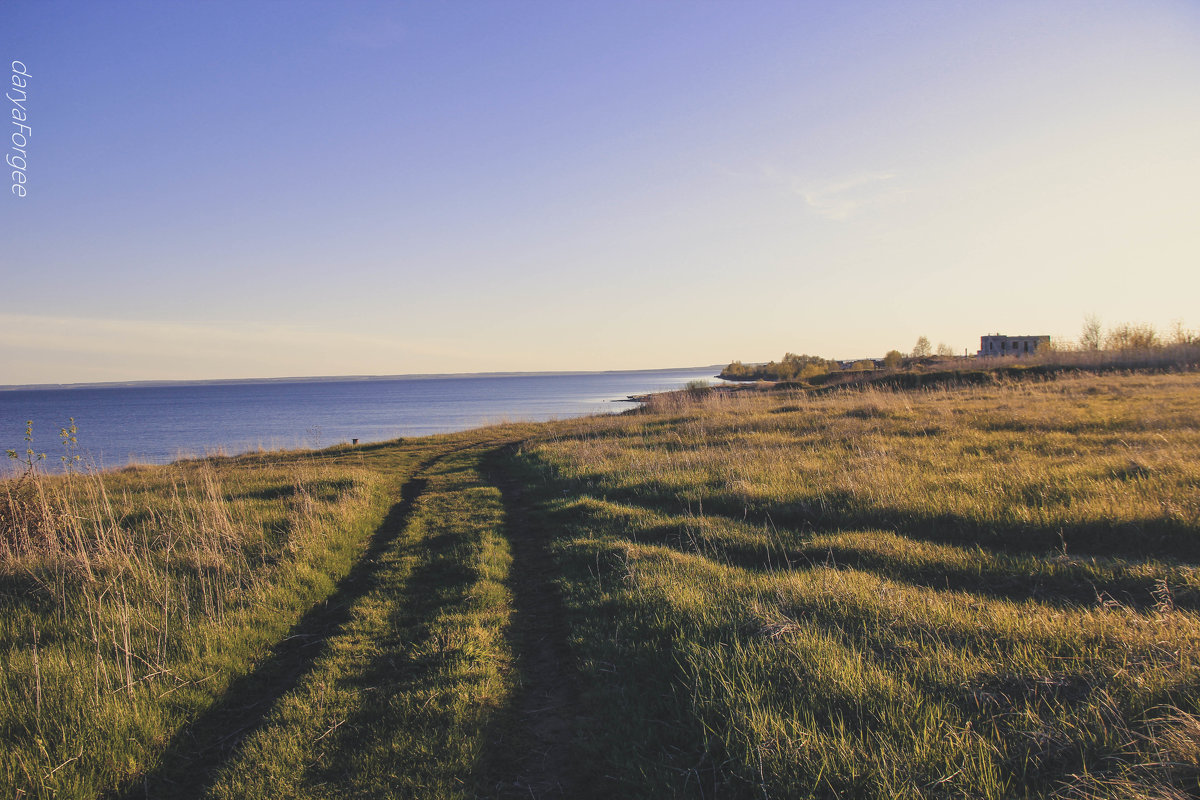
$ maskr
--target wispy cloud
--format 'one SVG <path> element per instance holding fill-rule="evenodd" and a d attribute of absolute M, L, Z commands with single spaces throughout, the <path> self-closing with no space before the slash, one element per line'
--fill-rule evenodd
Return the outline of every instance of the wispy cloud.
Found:
<path fill-rule="evenodd" d="M 765 183 L 779 188 L 794 196 L 800 196 L 808 212 L 829 220 L 846 221 L 866 208 L 900 200 L 911 192 L 897 185 L 898 173 L 890 171 L 862 171 L 825 180 L 815 180 L 809 177 L 783 171 L 772 165 L 764 165 L 750 171 L 719 166 L 715 168 L 726 176 L 740 180 Z"/>
<path fill-rule="evenodd" d="M 818 184 L 794 185 L 794 189 L 813 213 L 831 220 L 840 221 L 846 220 L 866 206 L 897 197 L 899 193 L 886 184 L 896 178 L 896 174 L 889 172 L 865 172 Z"/>

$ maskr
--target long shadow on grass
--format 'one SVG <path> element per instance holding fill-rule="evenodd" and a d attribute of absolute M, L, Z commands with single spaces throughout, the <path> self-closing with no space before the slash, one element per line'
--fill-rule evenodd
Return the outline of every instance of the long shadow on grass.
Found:
<path fill-rule="evenodd" d="M 910 538 L 969 547 L 980 547 L 1002 553 L 1030 553 L 1042 555 L 1065 549 L 1073 556 L 1117 557 L 1138 560 L 1158 558 L 1190 565 L 1200 563 L 1200 528 L 1173 520 L 1152 518 L 1123 522 L 1072 523 L 1052 526 L 998 522 L 983 523 L 954 513 L 931 514 L 889 508 L 865 507 L 854 493 L 830 493 L 815 501 L 748 505 L 741 500 L 721 495 L 717 486 L 699 486 L 704 493 L 702 511 L 757 525 L 772 524 L 800 531 L 821 531 L 879 529 L 892 531 Z M 608 498 L 675 515 L 698 507 L 679 492 L 646 483 L 631 487 L 605 486 L 611 475 L 597 473 L 559 482 L 562 488 L 585 494 L 602 494 Z M 551 469 L 543 463 L 541 473 L 543 477 L 553 474 Z"/>
<path fill-rule="evenodd" d="M 576 546 L 552 553 L 554 539 L 571 535 L 571 528 L 584 520 L 578 513 L 555 508 L 564 487 L 544 482 L 525 457 L 504 449 L 494 455 L 487 466 L 502 491 L 514 561 L 510 581 L 516 607 L 509 640 L 518 657 L 524 691 L 516 699 L 514 711 L 525 717 L 503 740 L 493 734 L 487 756 L 489 763 L 511 759 L 507 769 L 494 770 L 497 786 L 508 783 L 498 796 L 607 798 L 611 797 L 720 796 L 727 777 L 720 743 L 708 736 L 692 702 L 691 676 L 685 671 L 677 642 L 644 616 L 644 608 L 626 598 L 605 596 L 604 588 L 621 582 L 623 568 L 599 542 L 594 549 Z M 548 745 L 548 738 L 571 735 L 572 741 Z M 560 580 L 570 599 L 563 598 L 551 575 Z M 705 785 L 704 789 L 687 791 L 692 783 Z"/>
<path fill-rule="evenodd" d="M 800 550 L 793 559 L 807 565 L 824 565 L 868 571 L 886 579 L 895 579 L 915 585 L 981 595 L 1018 602 L 1030 600 L 1043 604 L 1067 608 L 1117 604 L 1139 610 L 1149 610 L 1167 601 L 1180 608 L 1200 609 L 1200 593 L 1192 586 L 1172 585 L 1169 600 L 1153 576 L 1116 575 L 1109 578 L 1088 574 L 1086 566 L 1067 563 L 1055 565 L 1052 557 L 1047 558 L 1048 570 L 1038 572 L 1014 563 L 1010 568 L 982 566 L 978 569 L 941 563 L 915 564 L 895 561 L 873 551 L 848 547 L 827 547 Z"/>
<path fill-rule="evenodd" d="M 1084 741 L 1052 741 L 1026 737 L 1019 726 L 1026 712 L 1050 721 L 1068 713 L 1063 708 L 1082 710 L 1092 702 L 1094 689 L 1104 686 L 1102 674 L 1060 673 L 1049 678 L 1039 675 L 1002 675 L 964 687 L 957 681 L 921 686 L 985 727 L 996 723 L 1011 748 L 1008 762 L 1019 766 L 1012 777 L 1022 792 L 1043 790 L 1098 759 L 1115 757 L 1118 753 Z M 836 608 L 819 603 L 787 609 L 795 618 L 840 642 L 848 654 L 858 652 L 889 672 L 903 672 L 903 665 L 925 652 L 930 629 L 920 621 L 890 620 L 884 625 L 876 614 L 851 604 Z M 660 680 L 678 642 L 670 640 L 655 641 L 653 628 L 637 630 L 638 605 L 597 608 L 597 614 L 622 619 L 620 632 L 630 644 L 613 658 L 614 669 L 639 675 L 627 693 L 631 696 L 670 696 L 669 688 L 648 689 L 650 674 Z M 840 693 L 837 686 L 821 687 L 830 714 L 816 717 L 813 724 L 835 732 L 845 726 L 853 730 L 872 731 L 878 724 L 879 710 L 853 693 Z M 812 679 L 796 681 L 808 667 L 782 658 L 774 670 L 770 661 L 763 681 L 764 693 L 775 696 L 785 706 L 788 693 L 813 691 Z M 641 528 L 636 535 L 614 530 L 614 536 L 644 543 L 662 534 L 663 545 L 701 559 L 734 562 L 723 549 L 696 547 L 688 538 L 663 526 L 649 532 Z M 984 629 L 963 628 L 938 630 L 939 644 L 961 653 L 976 653 L 985 658 L 993 652 L 997 633 Z M 752 612 L 739 619 L 735 612 L 728 625 L 740 638 L 776 637 Z M 656 713 L 653 718 L 672 721 L 686 730 L 695 711 L 681 704 L 671 713 Z M 717 784 L 723 775 L 713 769 L 714 796 L 735 796 L 734 784 Z M 1150 704 L 1177 702 L 1179 692 L 1160 691 Z M 580 521 L 567 511 L 560 518 L 564 525 Z M 768 569 L 760 549 L 754 569 Z M 673 675 L 671 681 L 687 680 L 684 675 Z M 616 579 L 610 572 L 603 580 Z"/>
<path fill-rule="evenodd" d="M 1094 702 L 1093 690 L 1104 687 L 1104 675 L 1081 672 L 1049 675 L 1004 674 L 966 686 L 929 686 L 932 696 L 943 697 L 970 719 L 981 720 L 980 730 L 1018 709 L 1045 719 L 1049 726 L 1059 715 L 1068 720 Z M 882 623 L 869 609 L 835 608 L 817 603 L 786 611 L 800 621 L 842 641 L 851 650 L 865 651 L 890 673 L 924 652 L 930 629 L 919 621 Z M 1002 724 L 998 735 L 1013 746 L 1006 764 L 1018 790 L 1047 792 L 1064 777 L 1100 760 L 1128 754 L 1112 752 L 1110 743 L 1092 744 L 1085 739 L 1064 741 L 1033 739 L 1020 730 L 1010 734 Z M 685 525 L 660 524 L 635 531 L 606 519 L 596 521 L 594 532 L 602 555 L 604 533 L 641 542 L 656 541 L 683 552 L 761 570 L 780 569 L 780 548 L 707 541 L 689 535 Z M 774 506 L 757 512 L 705 497 L 704 511 L 752 525 L 767 525 L 766 510 L 775 522 L 802 530 L 874 528 L 889 528 L 918 539 L 936 539 L 928 530 L 912 530 L 931 521 L 898 516 L 838 513 L 836 508 L 809 515 L 795 508 L 780 514 Z M 627 643 L 625 653 L 614 648 L 614 669 L 627 673 L 644 669 L 658 686 L 680 679 L 668 668 L 676 642 L 648 640 L 653 631 L 634 629 L 638 609 L 632 605 L 594 608 L 594 617 L 623 617 L 620 632 Z M 950 578 L 966 591 L 1045 599 L 1046 594 L 1070 597 L 1080 592 L 1077 575 L 1037 576 L 1034 581 L 1048 581 L 1044 592 L 1035 592 L 1036 582 L 1004 584 L 1010 576 L 995 570 L 992 586 L 981 588 L 983 579 L 964 570 Z M 639 487 L 635 490 L 607 491 L 605 499 L 683 519 L 687 500 Z M 977 651 L 985 656 L 993 651 L 995 634 L 982 627 L 937 631 L 941 645 L 965 653 Z M 880 555 L 848 548 L 830 556 L 840 564 L 858 559 L 858 566 L 892 577 L 905 568 Z M 980 526 L 946 516 L 939 540 L 970 546 L 977 544 L 970 536 L 982 536 Z M 814 547 L 804 551 L 805 534 L 792 532 L 793 541 L 782 545 L 795 566 L 806 565 L 828 551 Z M 947 578 L 933 566 L 910 565 L 903 579 L 941 589 Z M 857 729 L 870 730 L 873 724 L 870 710 L 848 701 L 840 703 L 839 719 L 850 720 Z M 600 493 L 593 485 L 549 479 L 545 490 L 550 497 Z M 775 636 L 771 631 L 759 632 L 752 614 L 732 624 L 741 626 L 738 636 Z M 561 512 L 553 520 L 566 526 L 579 524 L 588 511 L 574 507 Z M 984 541 L 999 551 L 1034 549 L 1027 547 L 998 547 L 996 540 L 1011 532 L 989 529 Z M 666 691 L 646 692 L 647 679 L 639 677 L 630 696 L 667 695 Z M 778 680 L 764 682 L 785 697 L 789 690 L 785 671 Z M 1181 703 L 1178 695 L 1165 692 L 1150 698 L 1151 703 Z M 652 715 L 685 723 L 693 712 L 682 707 L 675 718 L 666 712 Z M 591 571 L 585 555 L 575 568 Z M 1028 546 L 1042 530 L 1020 541 Z M 1053 543 L 1034 556 L 1054 552 Z M 652 657 L 638 660 L 634 654 L 645 651 Z M 541 468 L 537 477 L 544 479 L 552 473 Z M 610 571 L 603 580 L 620 579 Z M 1147 554 L 1137 551 L 1138 562 Z M 652 660 L 657 647 L 658 664 Z M 595 475 L 594 484 L 604 485 Z"/>
<path fill-rule="evenodd" d="M 342 686 L 370 691 L 371 703 L 361 705 L 328 737 L 322 752 L 336 755 L 331 758 L 321 755 L 306 769 L 305 784 L 322 786 L 325 793 L 359 797 L 394 796 L 406 786 L 437 786 L 445 783 L 437 755 L 454 764 L 453 749 L 461 746 L 463 720 L 453 707 L 452 698 L 442 698 L 450 659 L 463 659 L 463 653 L 431 641 L 430 624 L 440 612 L 449 612 L 462 602 L 479 577 L 476 569 L 461 560 L 462 537 L 451 534 L 439 534 L 405 545 L 419 551 L 420 559 L 389 603 L 388 626 L 391 633 L 377 655 L 361 669 L 337 679 Z M 378 772 L 380 767 L 403 771 L 403 778 Z"/>
<path fill-rule="evenodd" d="M 1114 602 L 1140 611 L 1152 608 L 1166 600 L 1156 576 L 1123 574 L 1118 563 L 1110 567 L 1116 574 L 1107 577 L 1089 570 L 1086 562 L 1057 561 L 1057 554 L 1014 556 L 1008 564 L 1000 554 L 996 564 L 985 563 L 986 552 L 972 565 L 931 561 L 924 563 L 906 562 L 869 549 L 811 544 L 787 529 L 775 532 L 764 529 L 758 543 L 702 539 L 690 531 L 687 520 L 637 529 L 636 540 L 640 543 L 662 545 L 683 552 L 693 553 L 748 570 L 772 572 L 777 570 L 821 566 L 870 572 L 881 577 L 939 590 L 957 591 L 1017 602 L 1029 600 L 1066 609 Z M 1170 603 L 1179 608 L 1200 609 L 1200 592 L 1181 581 L 1170 584 Z M 632 504 L 636 508 L 652 511 L 660 510 Z M 735 522 L 724 515 L 708 515 Z M 779 539 L 792 539 L 780 546 Z M 690 522 L 693 527 L 698 523 L 694 517 Z"/>
<path fill-rule="evenodd" d="M 1002 553 L 1030 553 L 1040 555 L 1065 551 L 1072 556 L 1122 558 L 1138 561 L 1155 558 L 1189 564 L 1200 562 L 1200 529 L 1170 519 L 1146 518 L 1126 522 L 1102 521 L 1047 526 L 1034 524 L 999 522 L 985 523 L 952 513 L 931 514 L 888 508 L 862 508 L 856 496 L 848 493 L 841 496 L 827 496 L 822 504 L 781 504 L 767 509 L 776 523 L 799 529 L 841 530 L 872 529 L 890 530 L 911 538 L 969 547 L 980 547 Z M 724 503 L 726 514 L 746 513 L 735 503 Z"/>
<path fill-rule="evenodd" d="M 241 741 L 260 727 L 275 701 L 293 688 L 324 650 L 326 640 L 348 621 L 352 605 L 372 587 L 379 565 L 378 558 L 404 529 L 417 497 L 425 490 L 426 479 L 414 477 L 402 486 L 400 501 L 393 506 L 371 538 L 365 553 L 325 601 L 308 611 L 252 672 L 234 681 L 222 697 L 198 718 L 183 728 L 165 749 L 159 767 L 126 786 L 116 795 L 124 800 L 136 798 L 199 798 L 210 788 L 219 768 L 235 751 Z"/>
<path fill-rule="evenodd" d="M 578 717 L 576 675 L 567 639 L 568 633 L 560 589 L 552 580 L 556 570 L 548 545 L 549 533 L 534 514 L 531 500 L 522 482 L 514 476 L 511 448 L 491 452 L 483 465 L 491 481 L 500 490 L 505 511 L 505 533 L 513 559 L 507 584 L 513 596 L 513 613 L 506 635 L 520 675 L 520 685 L 509 719 L 498 719 L 489 732 L 484 768 L 497 797 L 581 797 L 572 740 Z"/>
<path fill-rule="evenodd" d="M 497 711 L 484 697 L 463 698 L 463 686 L 454 676 L 470 681 L 479 653 L 471 646 L 467 630 L 454 630 L 451 619 L 469 616 L 481 575 L 469 552 L 480 543 L 471 537 L 475 530 L 443 530 L 436 508 L 426 508 L 416 520 L 414 533 L 393 554 L 400 560 L 411 556 L 415 562 L 403 581 L 386 591 L 388 638 L 376 642 L 377 652 L 360 668 L 347 669 L 334 679 L 340 688 L 356 690 L 372 699 L 347 716 L 325 740 L 305 775 L 305 785 L 320 786 L 323 794 L 362 797 L 440 796 L 486 785 L 485 775 L 463 775 L 460 764 L 471 762 L 477 732 L 486 728 Z M 489 795 L 475 791 L 472 796 Z"/>

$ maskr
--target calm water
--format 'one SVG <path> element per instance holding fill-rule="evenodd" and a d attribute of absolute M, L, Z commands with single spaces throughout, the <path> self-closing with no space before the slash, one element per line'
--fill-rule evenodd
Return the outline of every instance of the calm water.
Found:
<path fill-rule="evenodd" d="M 0 391 L 0 449 L 24 449 L 25 420 L 34 420 L 34 449 L 47 453 L 47 466 L 54 468 L 62 452 L 57 432 L 74 416 L 78 430 L 79 452 L 100 467 L 121 467 L 131 462 L 165 463 L 177 458 L 224 451 L 227 455 L 262 448 L 322 447 L 357 438 L 363 442 L 462 430 L 494 422 L 522 420 L 537 421 L 594 413 L 617 412 L 633 407 L 624 400 L 628 395 L 679 388 L 692 379 L 714 379 L 717 369 L 671 370 L 493 377 L 458 377 L 159 386 L 101 387 Z"/>

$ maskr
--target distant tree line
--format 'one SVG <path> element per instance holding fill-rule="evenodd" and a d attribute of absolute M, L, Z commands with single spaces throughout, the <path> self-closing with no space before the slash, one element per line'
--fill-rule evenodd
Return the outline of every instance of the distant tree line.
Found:
<path fill-rule="evenodd" d="M 804 381 L 840 370 L 838 362 L 820 357 L 788 352 L 780 362 L 772 361 L 765 364 L 744 364 L 740 361 L 734 361 L 722 370 L 719 377 L 728 380 Z"/>
<path fill-rule="evenodd" d="M 1064 358 L 1067 353 L 1095 353 L 1098 357 L 1112 359 L 1104 354 L 1168 351 L 1181 347 L 1193 349 L 1200 347 L 1200 331 L 1190 330 L 1177 320 L 1166 333 L 1160 333 L 1153 325 L 1140 323 L 1124 323 L 1105 329 L 1098 317 L 1087 316 L 1078 342 L 1056 341 L 1038 347 L 1039 358 L 1054 360 Z M 870 359 L 859 360 L 843 367 L 838 361 L 810 355 L 788 352 L 782 360 L 759 364 L 746 364 L 734 360 L 719 373 L 722 379 L 745 381 L 759 380 L 779 382 L 798 381 L 822 383 L 835 373 L 875 371 L 880 363 Z M 960 359 L 952 347 L 940 342 L 935 349 L 929 338 L 922 334 L 908 354 L 894 349 L 887 352 L 882 361 L 882 369 L 893 370 L 907 367 L 919 370 L 934 368 L 944 359 Z"/>
<path fill-rule="evenodd" d="M 879 368 L 880 364 L 875 359 L 861 359 L 843 366 L 838 361 L 805 354 L 797 354 L 788 352 L 779 362 L 773 361 L 763 364 L 746 364 L 735 360 L 723 369 L 719 377 L 728 380 L 748 381 L 759 380 L 779 382 L 790 381 L 820 382 L 828 376 L 841 372 L 869 372 Z M 882 368 L 893 369 L 903 366 L 909 358 L 897 350 L 890 350 L 882 360 Z"/>
<path fill-rule="evenodd" d="M 1174 322 L 1170 330 L 1164 334 L 1160 334 L 1153 325 L 1138 323 L 1123 323 L 1105 330 L 1099 318 L 1090 314 L 1085 320 L 1080 338 L 1074 347 L 1060 345 L 1060 349 L 1073 349 L 1083 351 L 1109 351 L 1152 350 L 1171 346 L 1200 344 L 1200 332 L 1188 329 L 1178 320 Z"/>

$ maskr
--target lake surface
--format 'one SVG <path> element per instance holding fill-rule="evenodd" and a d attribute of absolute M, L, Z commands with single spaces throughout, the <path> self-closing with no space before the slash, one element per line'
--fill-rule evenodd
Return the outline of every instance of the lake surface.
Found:
<path fill-rule="evenodd" d="M 47 453 L 46 466 L 54 470 L 63 451 L 57 432 L 73 417 L 78 428 L 78 452 L 99 468 L 121 467 L 131 463 L 166 463 L 178 458 L 223 452 L 230 455 L 253 450 L 328 446 L 358 438 L 361 443 L 462 430 L 502 421 L 534 421 L 627 410 L 633 405 L 623 401 L 630 395 L 681 388 L 690 380 L 707 379 L 715 383 L 716 368 L 701 369 L 488 376 L 418 377 L 95 387 L 0 390 L 0 459 L 7 448 L 24 451 L 25 420 L 33 420 L 34 450 Z M 0 473 L 12 467 L 0 462 Z"/>

